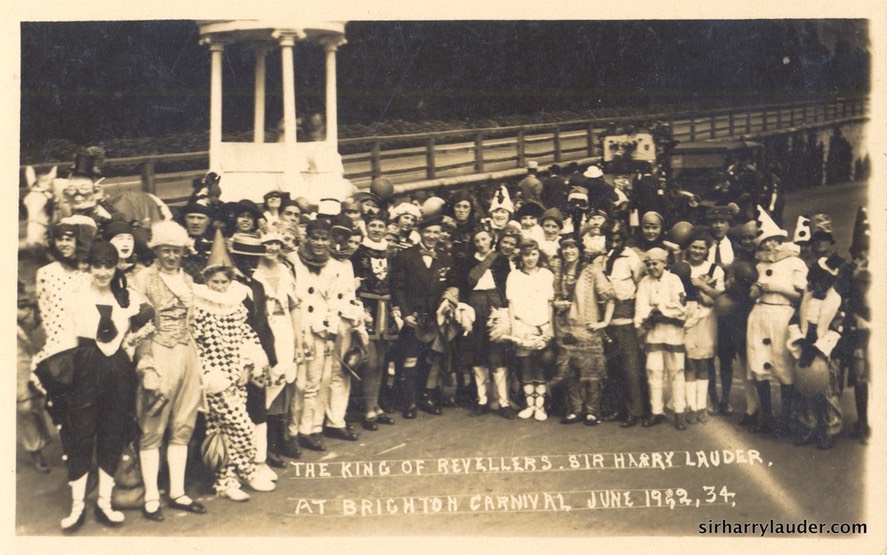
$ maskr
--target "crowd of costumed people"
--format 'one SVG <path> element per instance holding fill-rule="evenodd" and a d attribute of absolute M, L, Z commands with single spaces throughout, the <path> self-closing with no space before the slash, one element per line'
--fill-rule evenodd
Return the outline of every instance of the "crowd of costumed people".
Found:
<path fill-rule="evenodd" d="M 138 508 L 145 519 L 162 522 L 164 508 L 203 514 L 207 508 L 187 492 L 195 465 L 209 473 L 217 495 L 241 503 L 257 492 L 271 492 L 286 461 L 326 450 L 328 441 L 353 441 L 403 420 L 463 409 L 475 417 L 620 427 L 631 433 L 667 423 L 681 431 L 704 425 L 712 418 L 736 419 L 751 432 L 829 450 L 846 425 L 839 400 L 845 386 L 854 388 L 857 420 L 847 427 L 851 437 L 868 438 L 869 231 L 863 208 L 857 214 L 849 253 L 836 253 L 831 217 L 823 213 L 800 216 L 791 237 L 759 206 L 750 217 L 734 203 L 708 206 L 692 222 L 663 203 L 644 204 L 636 191 L 621 189 L 596 165 L 531 170 L 520 183 L 401 195 L 385 177 L 347 200 L 324 199 L 315 205 L 276 190 L 266 191 L 262 207 L 250 201 L 221 203 L 219 177 L 209 173 L 175 217 L 146 226 L 101 209 L 91 164 L 79 159 L 68 181 L 75 211 L 49 226 L 49 262 L 38 269 L 33 282 L 20 281 L 18 307 L 18 438 L 39 472 L 51 471 L 44 449 L 51 439 L 48 417 L 58 428 L 73 503 L 60 528 L 70 533 L 84 524 L 89 471 L 97 466 L 96 521 L 111 527 L 124 523 L 124 508 Z M 161 475 L 167 500 L 161 507 Z"/>

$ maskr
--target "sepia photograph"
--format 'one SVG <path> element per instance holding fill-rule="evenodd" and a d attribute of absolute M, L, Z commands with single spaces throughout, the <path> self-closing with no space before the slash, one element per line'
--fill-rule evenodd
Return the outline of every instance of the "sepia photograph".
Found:
<path fill-rule="evenodd" d="M 15 23 L 13 142 L 18 188 L 15 271 L 17 298 L 16 416 L 10 438 L 10 545 L 124 540 L 122 553 L 159 538 L 222 548 L 260 550 L 249 538 L 297 539 L 326 553 L 342 540 L 353 550 L 405 542 L 436 552 L 464 548 L 496 552 L 568 541 L 590 550 L 596 541 L 699 540 L 816 540 L 830 552 L 883 552 L 882 471 L 874 454 L 884 422 L 872 376 L 878 345 L 877 234 L 883 212 L 871 204 L 880 162 L 876 66 L 880 26 L 869 12 L 799 17 L 622 16 L 542 15 L 374 17 L 339 9 L 329 21 L 290 9 L 215 20 L 217 9 L 190 17 L 23 17 Z"/>

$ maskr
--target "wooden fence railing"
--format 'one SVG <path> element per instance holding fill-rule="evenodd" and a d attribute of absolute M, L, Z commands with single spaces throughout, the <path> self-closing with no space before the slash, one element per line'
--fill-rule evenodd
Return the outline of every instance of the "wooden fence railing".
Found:
<path fill-rule="evenodd" d="M 521 168 L 531 159 L 543 164 L 564 162 L 595 157 L 600 134 L 614 126 L 662 122 L 671 125 L 674 138 L 679 141 L 698 141 L 746 135 L 771 134 L 776 131 L 820 127 L 865 119 L 869 112 L 869 97 L 843 97 L 830 99 L 695 111 L 656 113 L 630 117 L 604 118 L 402 135 L 341 139 L 338 143 L 345 168 L 345 176 L 359 187 L 367 185 L 375 176 L 384 175 L 399 185 L 450 177 Z M 164 193 L 164 184 L 190 180 L 206 171 L 208 164 L 208 151 L 105 159 L 102 166 L 105 174 L 119 182 L 141 183 L 142 189 L 175 201 L 181 199 Z M 58 163 L 34 164 L 39 173 Z"/>

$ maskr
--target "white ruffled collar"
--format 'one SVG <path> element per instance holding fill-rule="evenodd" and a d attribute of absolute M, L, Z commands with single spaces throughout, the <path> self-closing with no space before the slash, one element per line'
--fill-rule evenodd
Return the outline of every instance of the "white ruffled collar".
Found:
<path fill-rule="evenodd" d="M 233 280 L 227 291 L 223 292 L 214 291 L 204 284 L 195 284 L 193 290 L 194 297 L 196 302 L 202 309 L 215 314 L 223 315 L 232 313 L 239 309 L 249 292 L 249 288 L 241 283 Z"/>
<path fill-rule="evenodd" d="M 382 251 L 387 251 L 389 246 L 387 240 L 383 238 L 381 241 L 373 241 L 367 236 L 362 240 L 361 244 L 366 247 L 370 249 Z"/>

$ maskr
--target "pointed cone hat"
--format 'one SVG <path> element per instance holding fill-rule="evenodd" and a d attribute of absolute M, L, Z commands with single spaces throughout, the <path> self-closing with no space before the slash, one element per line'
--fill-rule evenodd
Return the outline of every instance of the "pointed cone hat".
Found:
<path fill-rule="evenodd" d="M 810 241 L 811 237 L 811 222 L 810 218 L 804 215 L 799 215 L 794 229 L 793 242 L 797 244 Z"/>
<path fill-rule="evenodd" d="M 207 264 L 202 273 L 206 275 L 209 270 L 225 267 L 233 268 L 233 263 L 227 251 L 225 240 L 220 229 L 217 227 Z"/>
<path fill-rule="evenodd" d="M 493 196 L 489 209 L 489 212 L 499 209 L 504 209 L 513 214 L 515 209 L 507 189 L 503 184 Z"/>
<path fill-rule="evenodd" d="M 755 221 L 758 228 L 758 235 L 755 243 L 759 245 L 767 239 L 776 237 L 787 238 L 787 232 L 779 227 L 773 220 L 771 216 L 759 205 L 757 207 L 757 217 Z"/>

